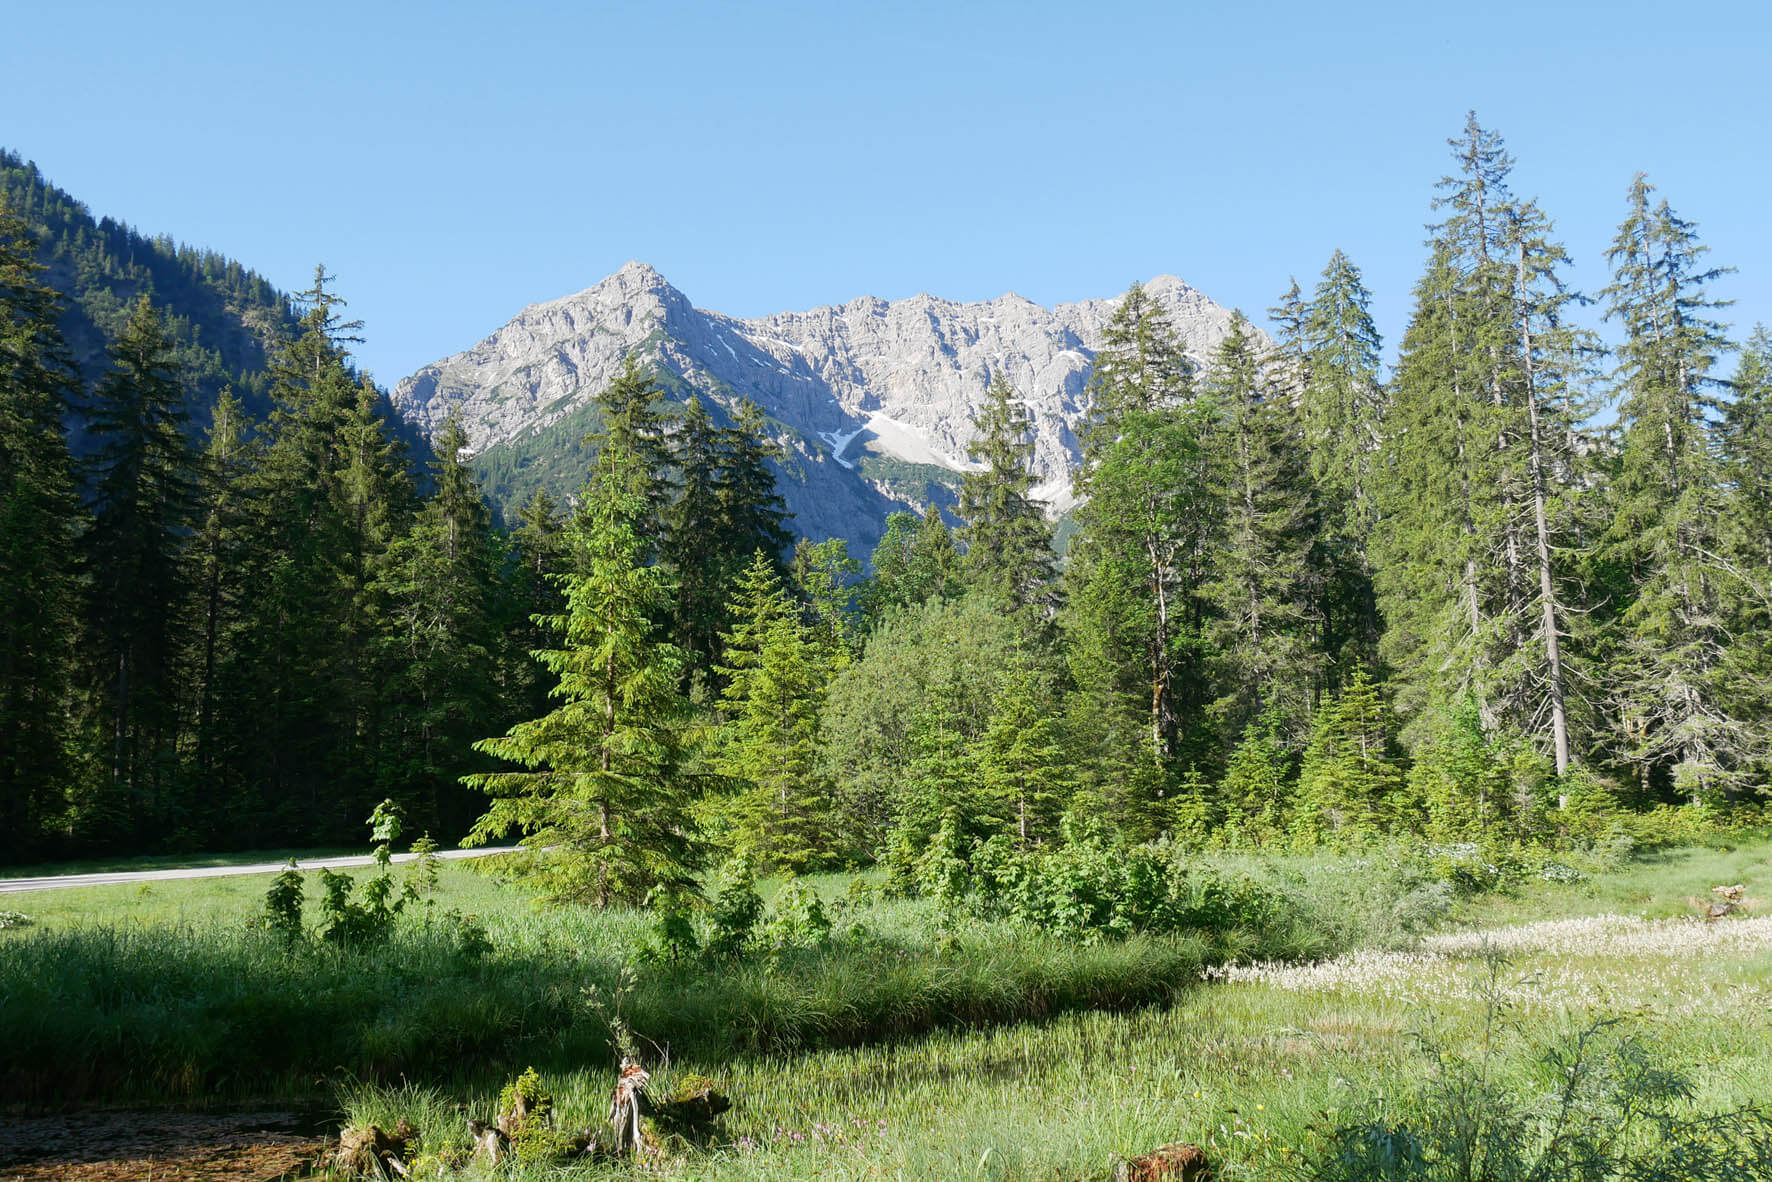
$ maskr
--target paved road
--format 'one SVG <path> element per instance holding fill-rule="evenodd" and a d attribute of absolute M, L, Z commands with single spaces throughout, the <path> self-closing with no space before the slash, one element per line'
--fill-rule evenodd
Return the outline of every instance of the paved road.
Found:
<path fill-rule="evenodd" d="M 61 888 L 129 884 L 135 883 L 278 872 L 290 864 L 286 861 L 263 863 L 164 869 L 160 870 L 63 875 L 31 878 L 0 878 L 0 894 Z M 331 869 L 370 866 L 375 861 L 369 854 L 299 860 L 296 865 L 302 870 Z M 483 847 L 463 850 L 439 850 L 436 856 L 448 860 L 472 858 L 509 852 L 512 847 Z M 412 860 L 416 854 L 393 854 L 392 861 L 398 863 Z"/>

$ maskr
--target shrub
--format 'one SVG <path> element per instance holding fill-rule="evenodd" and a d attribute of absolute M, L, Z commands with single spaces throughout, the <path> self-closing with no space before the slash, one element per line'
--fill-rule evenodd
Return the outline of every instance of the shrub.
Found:
<path fill-rule="evenodd" d="M 372 855 L 381 872 L 363 884 L 361 902 L 352 899 L 353 880 L 348 876 L 322 868 L 320 874 L 323 888 L 321 937 L 330 942 L 351 945 L 365 945 L 385 942 L 393 930 L 395 920 L 411 896 L 411 891 L 396 896 L 391 868 L 391 847 L 402 829 L 398 809 L 391 799 L 385 799 L 376 806 L 368 820 L 376 844 Z"/>
<path fill-rule="evenodd" d="M 823 945 L 829 940 L 832 925 L 816 892 L 796 876 L 787 880 L 774 900 L 761 934 L 764 943 L 776 950 L 813 948 Z"/>
<path fill-rule="evenodd" d="M 292 859 L 288 867 L 276 875 L 266 893 L 264 914 L 261 921 L 265 929 L 283 938 L 286 943 L 292 945 L 303 937 L 303 916 L 304 888 L 302 876 Z"/>
<path fill-rule="evenodd" d="M 691 890 L 658 885 L 649 891 L 642 903 L 642 908 L 651 917 L 652 941 L 641 953 L 646 959 L 676 962 L 694 956 L 699 948 L 695 927 L 695 912 L 701 898 Z"/>
<path fill-rule="evenodd" d="M 741 853 L 725 863 L 716 875 L 708 919 L 709 931 L 704 946 L 709 956 L 729 960 L 741 957 L 751 944 L 755 927 L 763 912 L 763 901 L 756 891 L 754 865 L 748 854 Z"/>

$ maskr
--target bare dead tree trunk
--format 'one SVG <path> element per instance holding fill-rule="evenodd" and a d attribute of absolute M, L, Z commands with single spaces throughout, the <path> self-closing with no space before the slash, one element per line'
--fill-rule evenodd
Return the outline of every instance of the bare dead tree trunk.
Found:
<path fill-rule="evenodd" d="M 1567 774 L 1570 755 L 1558 630 L 1558 614 L 1546 512 L 1547 493 L 1529 314 L 1522 308 L 1521 319 L 1522 351 L 1525 379 L 1525 395 L 1529 419 L 1529 461 L 1532 490 L 1547 686 L 1551 706 L 1553 741 L 1558 776 Z M 1520 249 L 1518 281 L 1523 303 L 1525 288 L 1525 248 L 1523 243 Z"/>

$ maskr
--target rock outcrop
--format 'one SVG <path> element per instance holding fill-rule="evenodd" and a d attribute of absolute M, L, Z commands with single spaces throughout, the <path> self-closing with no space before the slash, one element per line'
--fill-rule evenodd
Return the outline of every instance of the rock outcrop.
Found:
<path fill-rule="evenodd" d="M 1055 514 L 1068 508 L 1070 476 L 1079 460 L 1077 426 L 1088 410 L 1085 387 L 1094 355 L 1118 299 L 1092 299 L 1047 309 L 1012 293 L 988 302 L 958 303 L 924 295 L 896 301 L 862 298 L 837 306 L 742 320 L 699 309 L 645 263 L 629 263 L 609 278 L 575 295 L 531 306 L 473 348 L 423 368 L 397 385 L 393 403 L 407 421 L 433 436 L 451 412 L 459 413 L 494 498 L 509 505 L 537 486 L 568 493 L 581 482 L 589 457 L 573 446 L 583 431 L 586 403 L 613 378 L 629 351 L 654 364 L 674 397 L 704 396 L 719 413 L 747 396 L 764 408 L 788 452 L 780 480 L 799 535 L 845 537 L 863 558 L 878 538 L 886 512 L 937 497 L 965 466 L 972 419 L 993 377 L 1001 373 L 1020 394 L 1033 422 L 1039 493 Z M 1146 283 L 1195 357 L 1203 361 L 1228 331 L 1231 314 L 1171 275 Z"/>

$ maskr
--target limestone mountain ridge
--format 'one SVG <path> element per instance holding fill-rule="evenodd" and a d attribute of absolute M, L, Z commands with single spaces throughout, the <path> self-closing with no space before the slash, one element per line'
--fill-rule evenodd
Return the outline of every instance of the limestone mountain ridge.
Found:
<path fill-rule="evenodd" d="M 703 398 L 721 421 L 742 397 L 761 405 L 786 453 L 777 476 L 799 536 L 849 538 L 853 552 L 865 558 L 890 511 L 950 501 L 987 387 L 999 373 L 1013 386 L 1031 418 L 1037 493 L 1055 515 L 1070 507 L 1070 478 L 1080 460 L 1077 428 L 1090 409 L 1086 387 L 1093 359 L 1119 298 L 1089 299 L 1047 308 L 1014 294 L 964 304 L 923 294 L 891 301 L 866 296 L 838 305 L 744 320 L 697 308 L 652 267 L 633 261 L 602 281 L 571 296 L 529 306 L 474 347 L 424 367 L 395 385 L 392 403 L 407 422 L 432 437 L 452 412 L 459 416 L 474 450 L 474 462 L 495 502 L 508 510 L 538 487 L 568 498 L 582 482 L 590 456 L 576 444 L 596 422 L 590 400 L 613 379 L 630 351 L 652 366 L 674 399 Z M 1232 314 L 1174 276 L 1160 275 L 1145 284 L 1198 362 L 1204 362 L 1228 331 Z"/>

